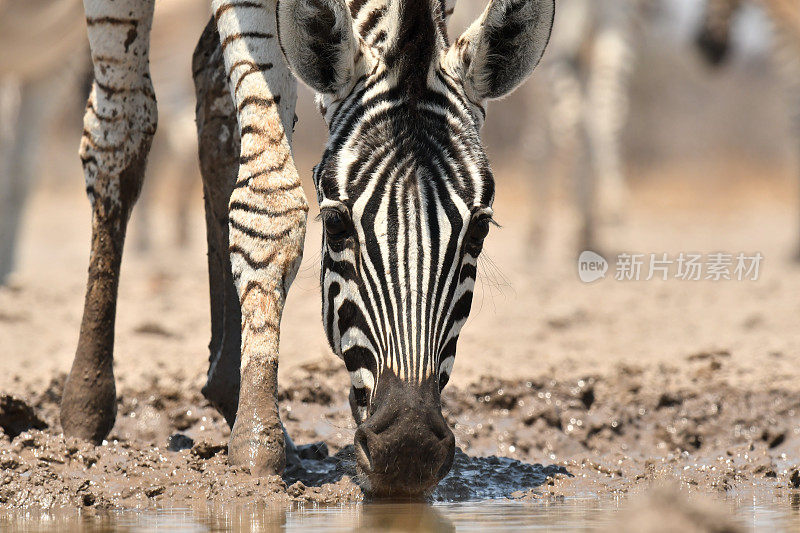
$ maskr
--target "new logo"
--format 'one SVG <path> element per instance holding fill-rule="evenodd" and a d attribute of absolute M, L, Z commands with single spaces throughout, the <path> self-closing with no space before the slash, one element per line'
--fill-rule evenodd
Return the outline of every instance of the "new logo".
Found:
<path fill-rule="evenodd" d="M 590 283 L 605 277 L 608 267 L 608 263 L 605 258 L 594 252 L 586 250 L 582 252 L 578 259 L 578 274 L 581 281 L 585 283 Z"/>

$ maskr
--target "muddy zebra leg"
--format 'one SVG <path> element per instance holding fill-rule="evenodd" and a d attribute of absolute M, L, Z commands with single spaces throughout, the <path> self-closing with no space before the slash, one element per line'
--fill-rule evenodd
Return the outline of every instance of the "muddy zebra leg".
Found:
<path fill-rule="evenodd" d="M 116 398 L 113 367 L 114 326 L 121 258 L 129 215 L 141 189 L 146 159 L 157 123 L 156 101 L 149 74 L 149 40 L 154 0 L 118 0 L 112 3 L 99 0 L 85 0 L 88 31 L 94 69 L 94 81 L 84 117 L 84 130 L 80 148 L 88 196 L 92 206 L 92 242 L 86 294 L 77 352 L 65 388 L 61 406 L 61 421 L 64 434 L 98 442 L 105 438 L 113 426 L 116 413 Z"/>
<path fill-rule="evenodd" d="M 290 144 L 296 98 L 296 81 L 285 65 L 277 39 L 276 0 L 237 2 L 212 0 L 225 66 L 225 72 L 236 111 L 241 141 L 238 173 L 231 195 L 228 209 L 230 262 L 241 310 L 241 382 L 237 413 L 229 445 L 229 462 L 247 467 L 256 475 L 277 473 L 283 470 L 286 461 L 285 440 L 277 405 L 277 378 L 280 323 L 287 294 L 301 263 L 308 205 L 291 155 Z"/>
<path fill-rule="evenodd" d="M 211 333 L 209 366 L 207 382 L 201 393 L 225 416 L 229 425 L 233 427 L 239 400 L 241 333 L 241 317 L 239 300 L 231 271 L 229 249 L 228 206 L 239 168 L 240 139 L 235 107 L 230 97 L 216 25 L 212 19 L 206 27 L 195 50 L 193 58 L 193 73 L 197 100 L 196 117 L 200 166 L 202 176 L 206 219 L 211 317 Z"/>

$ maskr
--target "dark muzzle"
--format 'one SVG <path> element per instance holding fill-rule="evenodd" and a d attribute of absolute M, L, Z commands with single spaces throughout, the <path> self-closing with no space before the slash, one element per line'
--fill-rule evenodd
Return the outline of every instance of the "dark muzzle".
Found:
<path fill-rule="evenodd" d="M 355 452 L 358 465 L 368 481 L 367 490 L 372 497 L 415 497 L 423 494 L 437 484 L 449 471 L 454 460 L 455 439 L 442 414 L 437 385 L 432 382 L 421 386 L 408 384 L 393 376 L 383 375 L 374 399 L 375 411 L 355 432 Z"/>

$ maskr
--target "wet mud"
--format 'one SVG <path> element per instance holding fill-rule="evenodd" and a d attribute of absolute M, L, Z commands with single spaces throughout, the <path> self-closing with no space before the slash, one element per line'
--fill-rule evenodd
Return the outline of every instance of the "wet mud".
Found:
<path fill-rule="evenodd" d="M 643 368 L 620 366 L 607 375 L 586 375 L 564 380 L 541 379 L 513 382 L 485 377 L 464 388 L 450 388 L 443 394 L 443 409 L 459 445 L 452 471 L 428 497 L 428 501 L 451 502 L 505 498 L 522 501 L 636 493 L 657 483 L 676 483 L 682 490 L 720 494 L 755 489 L 789 497 L 799 490 L 800 393 L 779 389 L 748 390 L 733 386 L 717 374 L 725 366 L 725 353 L 689 354 L 680 365 Z M 144 386 L 120 387 L 117 422 L 107 441 L 99 446 L 61 436 L 57 413 L 65 375 L 54 376 L 49 386 L 16 396 L 0 395 L 0 508 L 140 509 L 207 501 L 226 504 L 279 503 L 338 504 L 363 500 L 351 447 L 354 429 L 347 403 L 348 377 L 337 361 L 327 359 L 301 368 L 286 380 L 281 391 L 281 415 L 298 448 L 283 476 L 255 478 L 242 468 L 228 466 L 226 444 L 229 432 L 226 422 L 201 396 L 197 385 L 203 379 L 187 380 L 168 375 L 153 376 Z"/>

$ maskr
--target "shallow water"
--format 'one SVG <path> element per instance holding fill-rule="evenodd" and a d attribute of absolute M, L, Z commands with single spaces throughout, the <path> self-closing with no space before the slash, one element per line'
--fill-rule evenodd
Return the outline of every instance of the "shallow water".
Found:
<path fill-rule="evenodd" d="M 367 503 L 343 506 L 290 508 L 253 505 L 231 507 L 215 506 L 204 508 L 165 508 L 137 511 L 116 511 L 90 516 L 82 516 L 74 511 L 13 511 L 0 514 L 0 530 L 14 532 L 53 531 L 150 531 L 197 532 L 226 530 L 337 531 L 513 531 L 528 530 L 567 531 L 605 529 L 615 530 L 624 520 L 618 513 L 627 503 L 625 499 L 607 497 L 603 498 L 567 498 L 559 500 L 542 499 L 522 502 L 495 500 L 449 503 Z M 800 531 L 800 501 L 795 493 L 780 497 L 757 496 L 753 493 L 730 496 L 725 502 L 730 506 L 732 519 L 746 530 L 763 531 Z"/>
<path fill-rule="evenodd" d="M 291 531 L 350 531 L 354 529 L 369 531 L 483 531 L 487 530 L 516 531 L 523 529 L 556 529 L 569 530 L 593 528 L 610 520 L 617 507 L 616 502 L 593 502 L 581 500 L 568 500 L 563 502 L 507 502 L 493 501 L 462 503 L 410 504 L 364 504 L 329 507 L 272 508 L 258 505 L 230 508 L 189 509 L 177 508 L 140 511 L 110 512 L 102 516 L 82 517 L 74 512 L 27 513 L 22 511 L 10 513 L 0 520 L 0 530 L 21 532 L 42 531 L 104 531 L 108 530 L 147 531 L 155 529 L 178 532 L 198 532 L 230 529 L 255 531 L 281 529 Z"/>

